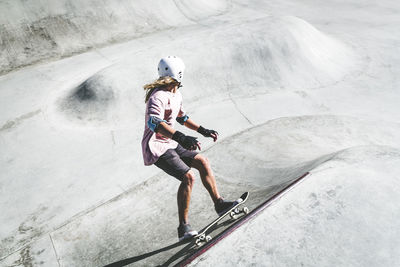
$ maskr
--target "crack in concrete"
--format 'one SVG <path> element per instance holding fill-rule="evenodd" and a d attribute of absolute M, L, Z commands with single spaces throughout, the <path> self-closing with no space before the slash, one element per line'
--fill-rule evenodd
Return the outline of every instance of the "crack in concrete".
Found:
<path fill-rule="evenodd" d="M 236 102 L 233 98 L 229 92 L 229 97 L 231 101 L 234 105 L 236 110 L 243 116 L 241 117 L 244 117 L 251 126 L 255 126 L 251 121 L 239 108 Z"/>
<path fill-rule="evenodd" d="M 54 251 L 58 265 L 60 267 L 61 267 L 60 260 L 59 262 L 59 257 L 57 253 L 57 250 L 56 250 L 54 242 L 51 236 L 51 233 L 49 233 L 49 237 Z"/>

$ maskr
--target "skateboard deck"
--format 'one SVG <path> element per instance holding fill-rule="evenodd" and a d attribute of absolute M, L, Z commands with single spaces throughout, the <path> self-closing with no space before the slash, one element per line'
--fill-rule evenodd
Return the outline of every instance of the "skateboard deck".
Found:
<path fill-rule="evenodd" d="M 210 229 L 228 215 L 233 219 L 236 219 L 237 215 L 242 214 L 240 213 L 249 214 L 249 210 L 246 206 L 242 206 L 247 200 L 249 196 L 249 192 L 246 192 L 240 196 L 240 198 L 235 201 L 235 205 L 234 205 L 228 210 L 208 225 L 200 232 L 195 236 L 194 237 L 196 246 L 201 246 L 204 242 L 209 242 L 212 238 L 211 236 L 207 234 Z"/>

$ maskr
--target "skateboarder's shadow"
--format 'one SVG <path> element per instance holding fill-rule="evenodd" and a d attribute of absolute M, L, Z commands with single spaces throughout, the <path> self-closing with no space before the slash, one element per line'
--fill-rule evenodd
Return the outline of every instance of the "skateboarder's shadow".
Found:
<path fill-rule="evenodd" d="M 162 265 L 158 265 L 158 267 L 165 266 L 169 266 L 173 263 L 179 259 L 183 260 L 184 259 L 188 256 L 192 254 L 196 251 L 202 247 L 197 247 L 194 240 L 191 240 L 189 245 L 186 246 L 176 253 L 171 257 L 164 263 Z M 217 224 L 211 228 L 210 228 L 209 232 L 210 234 L 214 231 L 218 229 L 227 225 L 230 225 L 234 219 L 230 219 L 218 224 Z M 203 229 L 199 232 L 201 232 L 205 229 Z"/>
<path fill-rule="evenodd" d="M 183 245 L 184 244 L 188 244 L 173 255 L 165 262 L 156 266 L 169 266 L 179 259 L 183 259 L 195 252 L 195 251 L 200 248 L 195 245 L 195 240 L 191 239 L 190 240 L 180 241 L 162 248 L 140 255 L 125 259 L 109 264 L 103 267 L 119 267 L 128 265 L 133 263 L 138 262 L 155 255 L 175 248 Z M 233 221 L 230 219 L 214 226 L 209 232 L 211 233 L 219 228 L 229 225 Z"/>

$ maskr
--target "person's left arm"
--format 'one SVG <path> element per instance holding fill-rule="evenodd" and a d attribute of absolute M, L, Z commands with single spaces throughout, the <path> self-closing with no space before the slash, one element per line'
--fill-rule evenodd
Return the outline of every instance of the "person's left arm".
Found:
<path fill-rule="evenodd" d="M 201 126 L 195 122 L 191 119 L 189 117 L 186 113 L 186 112 L 183 106 L 182 101 L 180 107 L 180 108 L 176 121 L 182 125 L 186 126 L 186 127 L 195 131 L 196 131 L 201 134 L 205 137 L 209 137 L 213 138 L 213 141 L 216 142 L 218 138 L 218 132 L 214 130 L 207 129 Z"/>

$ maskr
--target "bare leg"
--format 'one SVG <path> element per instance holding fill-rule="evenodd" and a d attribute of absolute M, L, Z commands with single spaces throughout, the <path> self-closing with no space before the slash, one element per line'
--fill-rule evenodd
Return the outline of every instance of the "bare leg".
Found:
<path fill-rule="evenodd" d="M 218 191 L 215 178 L 212 171 L 210 164 L 207 158 L 200 154 L 197 154 L 193 160 L 192 165 L 195 168 L 199 171 L 201 178 L 203 184 L 209 193 L 214 203 L 216 203 L 219 198 L 221 198 L 221 197 Z"/>
<path fill-rule="evenodd" d="M 179 223 L 188 223 L 188 214 L 191 195 L 192 190 L 195 178 L 194 174 L 190 169 L 184 176 L 180 186 L 178 190 L 177 198 L 178 206 L 179 219 Z"/>

